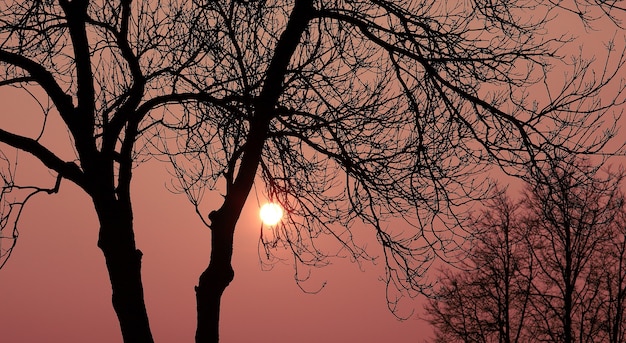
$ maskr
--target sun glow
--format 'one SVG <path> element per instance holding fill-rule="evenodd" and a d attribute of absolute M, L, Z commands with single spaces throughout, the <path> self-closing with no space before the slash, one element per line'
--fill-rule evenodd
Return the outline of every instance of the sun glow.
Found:
<path fill-rule="evenodd" d="M 283 213 L 281 206 L 275 203 L 266 203 L 261 207 L 260 211 L 260 215 L 261 219 L 265 225 L 273 226 L 277 224 L 282 219 Z"/>

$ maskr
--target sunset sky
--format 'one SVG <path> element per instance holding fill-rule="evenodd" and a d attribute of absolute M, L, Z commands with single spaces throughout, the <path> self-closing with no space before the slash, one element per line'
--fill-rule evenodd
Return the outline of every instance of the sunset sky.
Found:
<path fill-rule="evenodd" d="M 258 181 L 240 217 L 235 235 L 233 263 L 235 278 L 223 295 L 221 317 L 221 342 L 296 342 L 300 343 L 339 342 L 373 342 L 416 343 L 430 338 L 431 328 L 418 318 L 424 298 L 402 299 L 400 315 L 411 316 L 402 322 L 389 311 L 385 297 L 384 262 L 355 264 L 349 259 L 330 259 L 331 265 L 311 270 L 310 279 L 300 285 L 307 291 L 322 290 L 310 294 L 302 290 L 294 280 L 294 270 L 290 260 L 277 263 L 272 270 L 264 271 L 259 261 L 258 243 L 261 226 L 259 207 L 267 200 Z M 19 343 L 42 342 L 122 343 L 118 320 L 111 305 L 111 289 L 102 253 L 97 247 L 98 223 L 91 199 L 73 183 L 63 180 L 59 194 L 38 196 L 28 203 L 21 218 L 18 243 L 9 261 L 0 272 L 0 342 Z M 185 196 L 169 191 L 172 180 L 165 163 L 152 160 L 139 166 L 135 171 L 132 186 L 135 231 L 137 246 L 143 253 L 143 282 L 147 309 L 155 342 L 193 342 L 196 325 L 196 303 L 194 287 L 209 260 L 210 235 Z M 18 97 L 14 90 L 0 89 L 0 127 L 31 135 L 28 123 L 36 118 L 38 109 L 32 100 Z M 54 185 L 54 176 L 25 153 L 19 153 L 18 177 L 30 180 L 49 180 L 43 185 Z M 51 117 L 42 142 L 53 146 L 63 158 L 72 159 L 65 130 L 58 130 L 58 118 Z M 588 51 L 602 51 L 601 41 L 613 37 L 615 30 L 585 32 L 579 42 Z M 381 256 L 381 250 L 370 227 L 356 225 L 354 229 L 357 237 L 372 256 Z M 208 195 L 203 204 L 207 212 L 221 205 L 223 199 L 216 193 Z M 568 27 L 566 20 L 558 23 L 561 29 Z M 5 150 L 8 156 L 15 157 L 13 150 Z M 618 144 L 624 140 L 622 135 L 617 138 Z"/>
<path fill-rule="evenodd" d="M 18 245 L 8 264 L 0 272 L 0 339 L 4 342 L 122 342 L 118 323 L 110 303 L 110 287 L 102 255 L 96 246 L 98 225 L 89 199 L 74 185 L 64 181 L 59 195 L 40 196 L 27 207 L 21 227 Z M 362 264 L 363 272 L 346 260 L 334 260 L 332 265 L 312 271 L 311 280 L 303 285 L 312 291 L 326 281 L 326 286 L 317 294 L 307 294 L 300 290 L 293 279 L 293 270 L 289 262 L 276 265 L 272 271 L 261 271 L 256 248 L 260 226 L 256 197 L 251 195 L 237 228 L 234 257 L 235 279 L 226 291 L 222 305 L 221 342 L 342 342 L 346 341 L 375 342 L 419 342 L 429 331 L 428 326 L 415 318 L 400 322 L 388 311 L 385 299 L 382 265 Z M 164 172 L 165 165 L 151 162 L 136 170 L 134 187 L 137 245 L 143 252 L 144 289 L 154 337 L 156 342 L 192 342 L 195 329 L 195 300 L 193 288 L 209 257 L 209 230 L 202 225 L 184 196 L 172 194 L 165 189 L 169 175 Z M 371 253 L 378 253 L 378 246 L 370 244 Z"/>

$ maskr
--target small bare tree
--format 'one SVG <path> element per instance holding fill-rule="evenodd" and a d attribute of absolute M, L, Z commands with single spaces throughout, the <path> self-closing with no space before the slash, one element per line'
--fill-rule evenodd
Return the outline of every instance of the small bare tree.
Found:
<path fill-rule="evenodd" d="M 536 177 L 531 183 L 524 200 L 531 219 L 526 220 L 532 228 L 527 236 L 537 263 L 538 275 L 534 280 L 531 292 L 533 296 L 532 306 L 537 337 L 555 342 L 597 342 L 602 340 L 604 319 L 598 315 L 607 302 L 601 296 L 603 262 L 609 258 L 603 248 L 612 243 L 614 227 L 624 223 L 615 223 L 622 215 L 624 200 L 620 187 L 623 179 L 623 173 L 610 173 L 603 179 L 589 165 L 568 159 L 551 164 L 545 175 Z"/>
<path fill-rule="evenodd" d="M 512 201 L 504 192 L 496 191 L 496 196 L 485 207 L 470 226 L 473 232 L 472 247 L 468 252 L 469 260 L 464 272 L 455 273 L 448 269 L 444 269 L 439 280 L 441 285 L 428 302 L 426 308 L 427 319 L 435 328 L 436 342 L 499 342 L 506 343 L 531 341 L 526 328 L 529 323 L 529 313 L 530 289 L 535 273 L 534 269 L 535 265 L 534 258 L 526 244 L 527 227 L 523 225 L 524 220 L 520 202 Z"/>
<path fill-rule="evenodd" d="M 607 258 L 602 259 L 602 263 L 600 269 L 603 284 L 601 289 L 603 293 L 602 298 L 607 303 L 603 309 L 601 315 L 604 320 L 603 327 L 607 334 L 609 343 L 617 343 L 626 341 L 626 231 L 626 210 L 622 210 L 616 218 L 611 237 L 610 244 L 607 244 L 602 250 Z"/>

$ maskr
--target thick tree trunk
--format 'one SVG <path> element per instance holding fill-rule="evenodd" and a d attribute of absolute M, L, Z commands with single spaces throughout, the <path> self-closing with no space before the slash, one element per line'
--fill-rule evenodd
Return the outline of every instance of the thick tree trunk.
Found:
<path fill-rule="evenodd" d="M 234 228 L 237 220 L 223 218 L 223 215 L 217 214 L 211 218 L 212 222 L 211 228 L 212 232 L 210 263 L 206 270 L 202 273 L 199 279 L 199 283 L 196 289 L 197 311 L 197 320 L 196 343 L 217 343 L 219 340 L 219 324 L 221 297 L 226 288 L 234 278 L 234 272 L 231 263 L 233 247 Z"/>
<path fill-rule="evenodd" d="M 123 339 L 125 343 L 152 343 L 153 341 L 145 305 L 141 275 L 141 264 L 142 252 L 136 249 L 132 221 L 132 211 L 130 203 L 121 204 L 122 201 L 116 200 L 105 202 L 94 199 L 100 223 L 100 229 L 98 245 L 103 252 L 112 288 L 112 303 L 120 324 Z"/>
<path fill-rule="evenodd" d="M 282 86 L 290 61 L 313 15 L 313 0 L 296 0 L 288 22 L 275 47 L 275 53 L 267 69 L 263 88 L 260 94 L 255 100 L 255 114 L 250 123 L 250 128 L 236 178 L 232 180 L 235 170 L 230 168 L 225 174 L 230 176 L 227 180 L 227 192 L 222 207 L 209 215 L 212 230 L 211 253 L 209 265 L 201 275 L 196 291 L 197 305 L 197 320 L 196 343 L 217 343 L 219 339 L 219 319 L 221 298 L 224 291 L 235 276 L 231 265 L 234 230 L 244 204 L 253 184 L 265 141 L 269 132 L 269 125 L 274 113 L 274 109 L 282 91 Z"/>

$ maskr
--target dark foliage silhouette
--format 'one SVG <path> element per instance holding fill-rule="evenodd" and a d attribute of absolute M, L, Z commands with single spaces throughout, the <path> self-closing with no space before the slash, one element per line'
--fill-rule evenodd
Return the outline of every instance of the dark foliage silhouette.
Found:
<path fill-rule="evenodd" d="M 330 255 L 371 258 L 352 238 L 350 229 L 360 221 L 372 226 L 383 249 L 391 310 L 397 303 L 396 289 L 409 296 L 429 291 L 423 274 L 438 256 L 453 260 L 463 237 L 454 228 L 465 222 L 465 203 L 483 198 L 491 183 L 475 176 L 496 165 L 509 174 L 518 174 L 527 163 L 540 163 L 550 152 L 594 154 L 616 133 L 609 111 L 623 100 L 623 86 L 610 87 L 624 62 L 623 54 L 611 48 L 603 64 L 574 55 L 565 64 L 559 54 L 570 42 L 565 36 L 550 36 L 545 29 L 557 12 L 576 12 L 582 25 L 591 25 L 599 18 L 610 18 L 617 26 L 623 9 L 614 1 L 529 2 L 396 2 L 384 0 L 352 1 L 98 1 L 40 0 L 0 3 L 0 88 L 12 87 L 32 95 L 41 107 L 41 121 L 26 124 L 35 134 L 0 127 L 4 168 L 2 239 L 2 264 L 13 250 L 22 205 L 35 194 L 57 192 L 63 179 L 74 182 L 91 197 L 100 224 L 99 245 L 105 257 L 113 292 L 113 302 L 125 342 L 152 342 L 140 276 L 141 252 L 135 247 L 130 190 L 133 168 L 150 155 L 170 159 L 179 183 L 211 230 L 211 259 L 196 288 L 198 317 L 197 342 L 217 342 L 221 294 L 233 278 L 231 262 L 234 229 L 244 203 L 257 177 L 265 183 L 268 196 L 280 202 L 290 215 L 273 237 L 262 237 L 263 254 L 270 260 L 280 246 L 292 252 L 296 267 L 323 265 Z M 49 188 L 43 184 L 17 184 L 12 149 L 31 154 L 56 175 Z M 41 138 L 52 116 L 62 118 L 73 157 L 65 158 Z M 224 197 L 223 204 L 211 204 L 208 218 L 200 203 L 206 190 L 218 190 Z M 313 242 L 319 236 L 333 236 L 341 245 L 336 251 L 322 251 Z M 403 218 L 405 230 L 391 230 L 386 221 L 391 218 Z M 551 69 L 567 68 L 566 77 L 552 82 Z"/>

